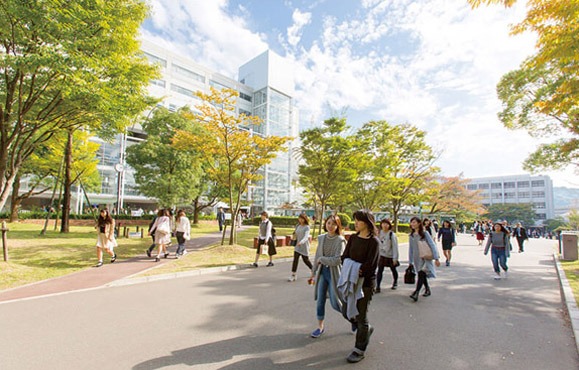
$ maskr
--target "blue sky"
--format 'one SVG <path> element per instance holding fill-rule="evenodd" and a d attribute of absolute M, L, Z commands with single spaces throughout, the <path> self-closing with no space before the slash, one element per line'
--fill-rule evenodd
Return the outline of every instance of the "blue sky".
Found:
<path fill-rule="evenodd" d="M 350 125 L 355 128 L 370 120 L 383 119 L 393 123 L 411 123 L 428 132 L 427 142 L 442 153 L 437 164 L 446 176 L 478 177 L 524 173 L 521 163 L 539 142 L 524 131 L 510 131 L 504 128 L 496 116 L 502 105 L 496 97 L 496 85 L 503 74 L 517 67 L 534 49 L 534 35 L 509 36 L 509 27 L 523 18 L 526 10 L 524 1 L 509 9 L 497 6 L 472 10 L 464 0 L 179 0 L 149 0 L 152 8 L 151 15 L 142 28 L 144 38 L 163 45 L 227 76 L 237 78 L 237 68 L 268 48 L 285 58 L 295 70 L 296 106 L 300 109 L 301 127 L 307 128 L 320 123 L 333 112 L 345 111 Z M 568 170 L 545 173 L 552 177 L 556 186 L 579 187 L 579 176 Z"/>

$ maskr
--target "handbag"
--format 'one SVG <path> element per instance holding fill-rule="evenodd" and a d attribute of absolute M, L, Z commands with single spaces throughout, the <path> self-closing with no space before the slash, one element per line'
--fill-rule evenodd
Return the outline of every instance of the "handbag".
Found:
<path fill-rule="evenodd" d="M 171 231 L 170 227 L 168 223 L 161 223 L 157 228 L 157 230 L 156 231 L 163 234 L 170 234 L 171 232 Z"/>
<path fill-rule="evenodd" d="M 415 275 L 414 269 L 412 265 L 409 265 L 405 272 L 404 277 L 404 283 L 407 284 L 414 284 L 415 282 Z"/>
<path fill-rule="evenodd" d="M 433 254 L 431 249 L 427 242 L 424 240 L 418 240 L 418 247 L 419 257 L 425 260 L 432 260 L 433 258 Z"/>

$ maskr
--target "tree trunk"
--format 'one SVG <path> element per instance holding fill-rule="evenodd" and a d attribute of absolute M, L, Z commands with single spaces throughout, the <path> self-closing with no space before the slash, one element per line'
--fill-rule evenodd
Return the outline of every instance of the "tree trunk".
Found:
<path fill-rule="evenodd" d="M 199 197 L 196 197 L 194 201 L 194 207 L 193 220 L 193 224 L 197 225 L 199 222 L 199 213 L 200 211 L 198 207 L 199 205 Z"/>
<path fill-rule="evenodd" d="M 62 205 L 61 233 L 69 233 L 69 225 L 71 202 L 71 196 L 72 198 L 71 189 L 72 184 L 71 181 L 72 152 L 73 146 L 73 132 L 72 130 L 68 132 L 68 136 L 64 154 L 65 158 L 64 174 L 63 183 L 64 193 Z"/>
<path fill-rule="evenodd" d="M 21 198 L 18 196 L 20 187 L 20 182 L 21 178 L 20 174 L 17 174 L 14 179 L 14 182 L 12 188 L 11 199 L 11 203 L 10 218 L 9 222 L 14 222 L 18 221 L 18 208 L 21 202 Z"/>

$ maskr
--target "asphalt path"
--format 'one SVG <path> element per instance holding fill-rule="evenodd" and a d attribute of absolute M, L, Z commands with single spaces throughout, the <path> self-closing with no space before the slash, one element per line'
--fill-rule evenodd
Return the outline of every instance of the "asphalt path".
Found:
<path fill-rule="evenodd" d="M 327 305 L 326 333 L 316 340 L 308 336 L 316 326 L 313 288 L 306 284 L 305 264 L 299 265 L 297 283 L 286 282 L 291 263 L 278 263 L 273 267 L 247 269 L 107 288 L 0 303 L 0 370 L 67 369 L 253 369 L 343 369 L 355 367 L 367 369 L 535 369 L 566 370 L 579 369 L 579 357 L 563 305 L 552 255 L 556 242 L 544 240 L 530 240 L 525 253 L 514 253 L 509 261 L 511 272 L 508 280 L 493 281 L 490 259 L 472 237 L 460 235 L 452 267 L 439 267 L 439 277 L 431 282 L 432 296 L 414 303 L 408 296 L 413 288 L 402 283 L 397 291 L 388 290 L 392 277 L 387 272 L 382 293 L 375 295 L 371 303 L 369 316 L 371 324 L 376 328 L 364 360 L 355 366 L 344 361 L 354 345 L 354 337 L 349 331 L 349 324 Z M 407 256 L 407 247 L 402 247 L 401 256 Z M 406 264 L 400 266 L 401 280 Z"/>

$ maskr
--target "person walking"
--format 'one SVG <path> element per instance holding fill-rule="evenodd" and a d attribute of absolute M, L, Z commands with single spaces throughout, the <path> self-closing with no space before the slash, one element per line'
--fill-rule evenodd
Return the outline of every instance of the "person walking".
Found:
<path fill-rule="evenodd" d="M 378 266 L 377 281 L 375 293 L 381 293 L 381 284 L 383 277 L 384 268 L 389 267 L 391 271 L 393 279 L 393 283 L 391 289 L 393 290 L 397 289 L 398 273 L 396 268 L 400 265 L 399 260 L 399 255 L 398 240 L 396 235 L 392 230 L 392 225 L 389 219 L 385 219 L 380 222 L 380 230 L 378 236 L 380 243 L 379 252 L 380 254 Z"/>
<path fill-rule="evenodd" d="M 170 213 L 168 209 L 162 209 L 157 212 L 157 217 L 149 233 L 149 235 L 155 234 L 155 243 L 158 247 L 158 253 L 154 261 L 159 263 L 162 254 L 166 259 L 169 255 L 167 250 L 167 246 L 171 243 L 171 234 L 172 230 L 171 226 Z"/>
<path fill-rule="evenodd" d="M 185 248 L 185 244 L 187 240 L 190 240 L 190 228 L 191 230 L 190 220 L 186 216 L 185 210 L 178 210 L 176 217 L 176 236 L 178 243 L 178 247 L 176 251 L 176 257 L 179 258 L 188 252 Z"/>
<path fill-rule="evenodd" d="M 510 256 L 510 241 L 509 234 L 505 227 L 499 221 L 493 225 L 493 229 L 487 241 L 484 251 L 484 255 L 488 254 L 489 248 L 491 251 L 491 258 L 495 274 L 494 279 L 499 281 L 501 278 L 501 272 L 500 268 L 502 268 L 504 272 L 504 279 L 508 278 L 508 271 L 507 260 Z"/>
<path fill-rule="evenodd" d="M 218 222 L 220 232 L 223 231 L 223 227 L 225 223 L 225 214 L 222 207 L 219 207 L 216 218 Z"/>
<path fill-rule="evenodd" d="M 114 234 L 115 230 L 115 222 L 107 209 L 102 209 L 99 214 L 96 227 L 98 231 L 96 249 L 98 262 L 94 267 L 101 267 L 103 264 L 103 250 L 112 257 L 111 258 L 110 262 L 113 263 L 117 260 L 117 254 L 113 251 L 117 244 Z"/>
<path fill-rule="evenodd" d="M 442 238 L 442 245 L 443 253 L 446 259 L 446 266 L 450 266 L 452 255 L 452 249 L 456 244 L 456 235 L 455 231 L 452 227 L 450 221 L 444 219 L 442 226 L 439 230 L 437 240 L 440 242 Z"/>
<path fill-rule="evenodd" d="M 485 230 L 482 221 L 478 221 L 475 226 L 476 239 L 477 239 L 479 247 L 480 245 L 481 247 L 485 238 L 485 233 L 484 235 Z"/>
<path fill-rule="evenodd" d="M 428 297 L 432 294 L 428 282 L 428 278 L 436 278 L 436 267 L 440 267 L 439 254 L 436 245 L 428 232 L 425 231 L 423 225 L 418 217 L 413 217 L 410 222 L 411 232 L 409 236 L 409 262 L 414 268 L 418 275 L 417 283 L 415 291 L 409 297 L 416 302 L 423 286 L 425 287 L 424 297 Z"/>
<path fill-rule="evenodd" d="M 151 254 L 155 247 L 156 246 L 155 241 L 155 231 L 151 232 L 153 226 L 157 218 L 157 215 L 158 211 L 155 211 L 155 214 L 153 218 L 149 224 L 148 229 L 148 233 L 151 237 L 152 239 L 152 243 L 146 251 L 147 256 L 150 258 L 151 256 Z"/>
<path fill-rule="evenodd" d="M 352 323 L 352 327 L 356 332 L 355 347 L 346 360 L 351 363 L 356 363 L 364 359 L 369 341 L 374 329 L 370 324 L 368 318 L 368 308 L 371 301 L 376 280 L 376 272 L 379 255 L 379 242 L 376 236 L 377 232 L 374 215 L 368 210 L 359 210 L 354 213 L 354 217 L 356 234 L 351 235 L 341 258 L 344 268 L 339 281 L 338 288 L 344 302 L 342 310 L 346 318 Z M 343 294 L 351 289 L 342 289 L 345 278 L 341 276 L 353 276 L 357 279 L 351 294 Z M 346 264 L 350 266 L 350 271 L 346 271 Z M 361 294 L 357 294 L 361 290 Z"/>
<path fill-rule="evenodd" d="M 513 237 L 515 237 L 517 241 L 519 248 L 519 253 L 525 252 L 524 251 L 524 244 L 527 239 L 528 241 L 528 235 L 526 230 L 519 221 L 515 227 L 513 231 Z"/>
<path fill-rule="evenodd" d="M 329 297 L 332 308 L 341 313 L 343 304 L 338 294 L 337 285 L 341 269 L 341 256 L 344 250 L 346 244 L 346 240 L 342 235 L 342 227 L 340 218 L 335 215 L 330 215 L 326 220 L 324 226 L 326 233 L 318 236 L 318 246 L 315 254 L 314 265 L 314 273 L 312 277 L 315 282 L 314 294 L 316 302 L 316 311 L 318 323 L 318 327 L 311 333 L 311 338 L 319 338 L 325 331 L 324 321 L 325 317 L 325 306 L 327 297 Z"/>
<path fill-rule="evenodd" d="M 258 240 L 258 244 L 254 264 L 253 262 L 252 266 L 258 268 L 258 262 L 261 252 L 269 254 L 269 261 L 267 267 L 274 266 L 272 259 L 273 259 L 273 255 L 277 254 L 275 243 L 275 234 L 272 222 L 269 220 L 267 211 L 263 211 L 261 214 L 261 220 L 259 228 Z M 267 246 L 267 252 L 264 251 Z"/>
<path fill-rule="evenodd" d="M 428 218 L 424 218 L 423 223 L 424 230 L 428 232 L 433 240 L 435 240 L 434 239 L 436 235 L 436 231 L 432 223 Z"/>
<path fill-rule="evenodd" d="M 294 251 L 292 267 L 291 274 L 287 281 L 291 282 L 295 282 L 297 278 L 296 274 L 300 257 L 301 256 L 302 260 L 310 270 L 310 275 L 312 275 L 313 267 L 311 262 L 309 259 L 310 237 L 310 233 L 309 220 L 306 214 L 302 213 L 298 218 L 298 224 L 295 229 L 296 243 L 294 247 Z"/>

